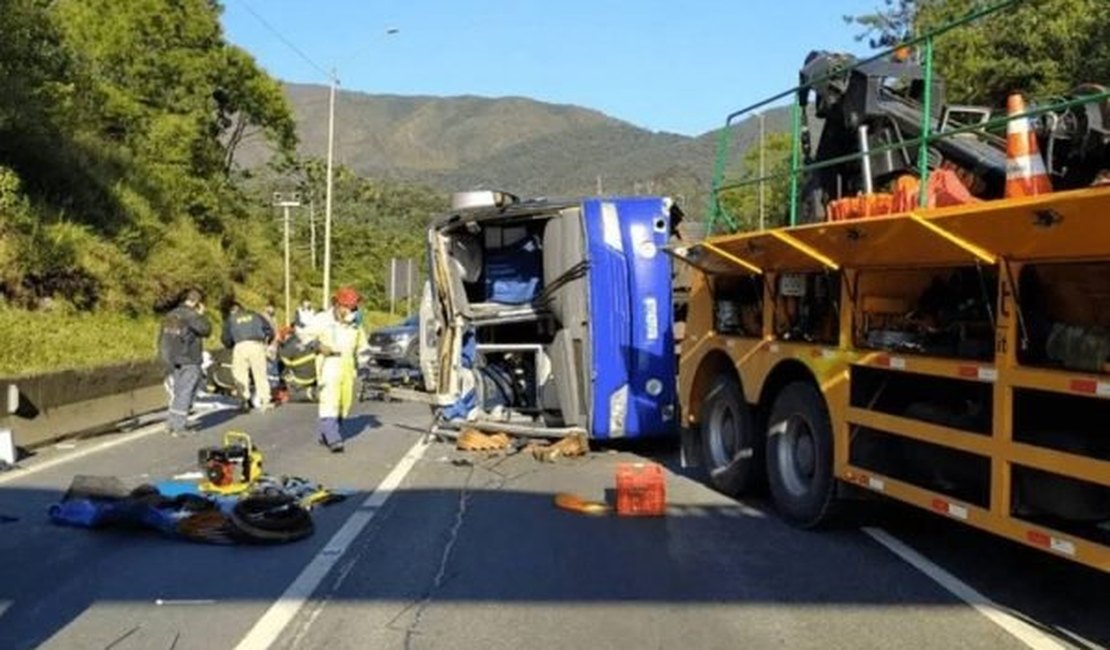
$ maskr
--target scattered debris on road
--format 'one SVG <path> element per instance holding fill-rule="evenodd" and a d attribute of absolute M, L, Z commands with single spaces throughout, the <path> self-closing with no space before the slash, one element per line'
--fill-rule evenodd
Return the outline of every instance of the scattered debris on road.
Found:
<path fill-rule="evenodd" d="M 558 493 L 555 497 L 554 502 L 557 507 L 570 511 L 591 515 L 606 515 L 612 512 L 612 508 L 603 502 L 590 501 L 578 495 L 567 493 Z"/>
<path fill-rule="evenodd" d="M 200 449 L 198 459 L 204 471 L 180 474 L 173 480 L 144 484 L 132 489 L 117 477 L 76 476 L 61 501 L 49 507 L 49 518 L 56 524 L 87 528 L 118 526 L 152 529 L 172 538 L 215 544 L 271 544 L 292 542 L 313 535 L 314 529 L 310 509 L 344 500 L 346 495 L 306 479 L 293 476 L 271 476 L 262 474 L 262 455 L 245 433 L 231 432 L 224 436 L 224 446 Z"/>
<path fill-rule="evenodd" d="M 487 434 L 469 427 L 461 432 L 456 440 L 456 448 L 461 451 L 493 452 L 506 450 L 511 446 L 512 440 L 506 433 Z"/>
<path fill-rule="evenodd" d="M 545 440 L 533 440 L 525 444 L 523 439 L 504 432 L 486 433 L 474 428 L 465 428 L 455 438 L 456 448 L 461 451 L 491 453 L 513 450 L 517 452 L 528 452 L 539 462 L 554 462 L 560 457 L 566 458 L 583 456 L 590 452 L 588 438 L 584 432 L 573 432 L 552 443 Z"/>
<path fill-rule="evenodd" d="M 556 507 L 578 513 L 592 515 L 606 515 L 614 512 L 619 516 L 655 517 L 666 515 L 666 500 L 665 475 L 661 466 L 655 463 L 621 463 L 617 466 L 616 477 L 616 502 L 615 506 L 602 502 L 588 500 L 578 495 L 567 493 L 556 493 L 554 500 Z"/>
<path fill-rule="evenodd" d="M 589 451 L 589 442 L 584 432 L 578 432 L 567 435 L 554 443 L 534 441 L 524 448 L 530 452 L 536 460 L 543 462 L 553 462 L 560 457 L 577 457 L 586 455 Z"/>

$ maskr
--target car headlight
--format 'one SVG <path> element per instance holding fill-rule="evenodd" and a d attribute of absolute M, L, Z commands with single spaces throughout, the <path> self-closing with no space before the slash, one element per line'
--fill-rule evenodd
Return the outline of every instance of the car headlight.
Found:
<path fill-rule="evenodd" d="M 387 352 L 400 354 L 405 352 L 413 338 L 414 335 L 406 334 L 393 337 L 388 341 L 384 347 Z"/>

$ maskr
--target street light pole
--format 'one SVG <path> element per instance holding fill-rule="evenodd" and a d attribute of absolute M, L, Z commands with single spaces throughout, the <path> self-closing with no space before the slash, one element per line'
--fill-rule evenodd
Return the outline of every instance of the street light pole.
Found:
<path fill-rule="evenodd" d="M 760 177 L 759 188 L 759 227 L 760 231 L 765 230 L 765 183 L 764 179 L 765 173 L 765 114 L 761 112 L 759 115 L 760 136 L 759 134 L 759 173 Z"/>
<path fill-rule="evenodd" d="M 323 307 L 325 311 L 329 306 L 331 283 L 331 236 L 333 193 L 333 166 L 336 92 L 339 81 L 336 68 L 332 67 L 329 77 L 330 84 L 327 157 L 324 241 L 323 266 Z M 390 36 L 399 33 L 399 28 L 388 28 L 380 36 Z M 358 53 L 345 60 L 349 63 Z"/>
<path fill-rule="evenodd" d="M 331 276 L 331 236 L 333 193 L 333 165 L 335 108 L 336 88 L 338 81 L 336 71 L 333 67 L 330 78 L 330 87 L 328 133 L 326 177 L 325 222 L 323 268 L 323 292 L 322 307 L 326 310 L 329 305 Z"/>

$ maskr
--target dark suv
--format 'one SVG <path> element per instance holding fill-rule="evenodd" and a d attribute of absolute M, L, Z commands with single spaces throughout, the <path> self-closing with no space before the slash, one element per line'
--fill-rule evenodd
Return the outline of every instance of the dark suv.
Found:
<path fill-rule="evenodd" d="M 378 365 L 384 367 L 398 367 L 419 368 L 419 316 L 414 314 L 406 318 L 402 323 L 377 329 L 370 332 L 368 340 L 371 360 Z"/>

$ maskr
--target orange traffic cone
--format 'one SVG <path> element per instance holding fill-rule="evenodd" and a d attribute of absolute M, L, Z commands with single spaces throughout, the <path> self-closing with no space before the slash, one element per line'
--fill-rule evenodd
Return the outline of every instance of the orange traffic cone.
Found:
<path fill-rule="evenodd" d="M 1007 124 L 1007 174 L 1005 190 L 1005 198 L 1033 196 L 1052 192 L 1052 186 L 1039 151 L 1039 147 L 1028 116 L 1016 119 L 1010 119 Z M 1015 93 L 1008 96 L 1007 107 L 1007 115 L 1012 117 L 1026 112 L 1025 101 L 1021 94 Z"/>

